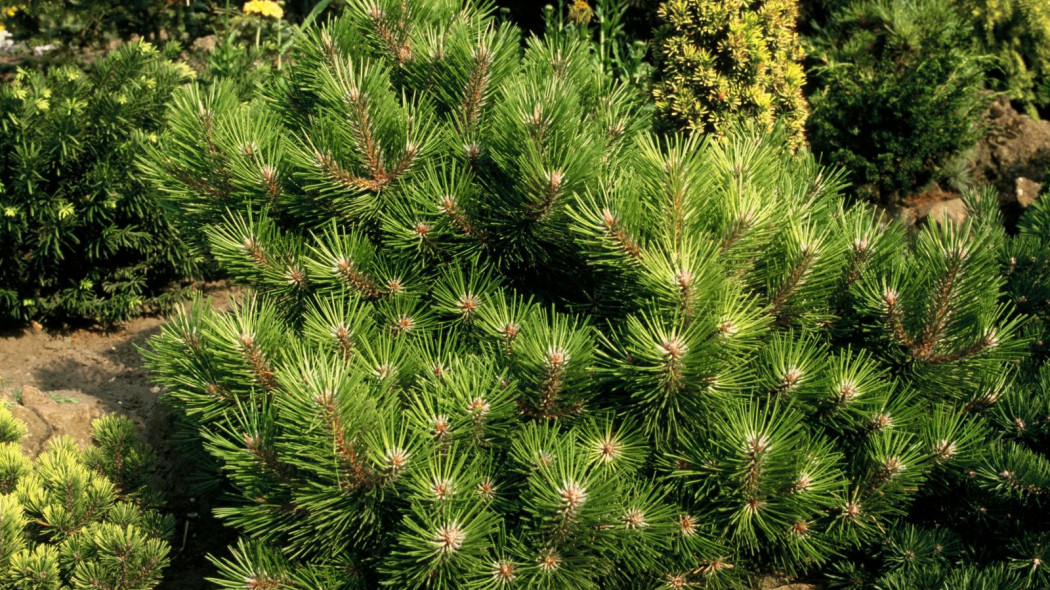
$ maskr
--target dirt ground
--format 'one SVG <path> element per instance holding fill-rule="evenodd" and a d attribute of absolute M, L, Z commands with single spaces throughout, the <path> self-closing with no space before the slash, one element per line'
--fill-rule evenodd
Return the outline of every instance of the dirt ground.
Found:
<path fill-rule="evenodd" d="M 159 590 L 197 590 L 211 587 L 204 578 L 214 572 L 203 556 L 209 552 L 223 553 L 223 547 L 233 541 L 189 487 L 186 476 L 194 468 L 172 451 L 169 441 L 174 431 L 171 414 L 160 400 L 160 389 L 150 382 L 138 350 L 150 337 L 159 333 L 164 318 L 145 316 L 112 330 L 84 329 L 61 332 L 51 332 L 30 327 L 16 331 L 0 332 L 0 400 L 8 402 L 17 416 L 28 424 L 30 433 L 23 445 L 27 452 L 38 453 L 50 437 L 62 434 L 69 435 L 82 444 L 90 443 L 90 422 L 105 413 L 119 413 L 132 418 L 143 438 L 157 449 L 159 457 L 154 478 L 165 494 L 168 511 L 176 517 L 176 530 L 172 545 L 172 561 Z M 209 294 L 219 306 L 227 299 L 227 292 L 214 292 Z"/>

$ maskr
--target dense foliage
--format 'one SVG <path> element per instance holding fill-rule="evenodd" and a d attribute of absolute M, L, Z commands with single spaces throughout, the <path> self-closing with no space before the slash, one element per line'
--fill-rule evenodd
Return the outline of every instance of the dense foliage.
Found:
<path fill-rule="evenodd" d="M 8 408 L 0 403 L 0 586 L 12 590 L 148 590 L 156 586 L 167 563 L 173 520 L 151 508 L 151 495 L 144 485 L 153 452 L 136 440 L 131 421 L 123 417 L 108 417 L 95 421 L 92 432 L 98 446 L 82 452 L 71 438 L 53 438 L 44 454 L 32 460 L 17 445 L 25 433 L 25 425 L 13 417 Z"/>
<path fill-rule="evenodd" d="M 892 588 L 1039 587 L 1050 582 L 1041 509 L 1050 481 L 1046 452 L 1047 406 L 1024 401 L 1047 390 L 1015 368 L 1032 362 L 1024 319 L 1013 308 L 998 257 L 1009 241 L 984 198 L 970 197 L 980 215 L 962 225 L 934 225 L 912 234 L 863 207 L 843 208 L 840 179 L 784 137 L 755 134 L 657 138 L 631 93 L 604 77 L 585 46 L 566 36 L 528 40 L 522 53 L 515 29 L 494 24 L 486 10 L 458 0 L 413 3 L 353 1 L 342 18 L 300 40 L 285 72 L 248 105 L 227 85 L 178 92 L 167 132 L 142 164 L 171 207 L 202 232 L 220 266 L 255 290 L 225 313 L 199 302 L 178 315 L 150 342 L 149 363 L 168 400 L 193 424 L 237 500 L 217 513 L 245 537 L 227 557 L 216 557 L 220 587 L 351 588 L 671 588 L 741 586 L 754 571 L 826 572 L 843 587 L 874 578 Z"/>
<path fill-rule="evenodd" d="M 980 49 L 997 58 L 997 66 L 992 73 L 993 85 L 1006 93 L 1009 98 L 1027 106 L 1029 113 L 1035 113 L 1036 109 L 1050 109 L 1050 4 L 1042 0 L 953 0 L 963 15 L 973 20 L 978 36 Z"/>
<path fill-rule="evenodd" d="M 158 210 L 153 189 L 132 169 L 135 157 L 156 140 L 172 91 L 189 79 L 189 68 L 169 61 L 176 47 L 159 50 L 144 42 L 124 45 L 85 72 L 72 67 L 55 68 L 45 73 L 21 70 L 14 81 L 0 88 L 0 322 L 43 317 L 81 317 L 111 322 L 142 311 L 171 280 L 193 273 L 195 262 L 176 231 Z"/>
<path fill-rule="evenodd" d="M 923 188 L 954 160 L 974 145 L 981 136 L 980 120 L 990 98 L 983 93 L 984 63 L 972 50 L 972 29 L 946 0 L 915 2 L 908 0 L 855 0 L 836 12 L 812 42 L 810 52 L 819 65 L 810 72 L 816 88 L 810 99 L 814 109 L 809 121 L 809 136 L 814 149 L 828 162 L 847 168 L 850 180 L 863 192 L 887 205 Z"/>
<path fill-rule="evenodd" d="M 206 33 L 205 28 L 208 24 L 208 3 L 200 0 L 172 2 L 165 0 L 10 0 L 5 3 L 7 9 L 3 18 L 4 25 L 15 41 L 27 44 L 31 47 L 54 46 L 64 58 L 75 57 L 74 52 L 88 48 L 98 48 L 115 39 L 130 39 L 134 36 L 158 40 L 162 31 L 167 39 L 179 39 L 185 36 L 195 37 Z"/>
<path fill-rule="evenodd" d="M 798 14 L 798 0 L 669 0 L 658 8 L 662 23 L 656 32 L 654 57 L 655 73 L 653 94 L 658 111 L 671 126 L 694 132 L 724 135 L 743 121 L 753 121 L 767 129 L 779 122 L 788 129 L 792 145 L 796 147 L 805 143 L 805 125 L 808 107 L 802 92 L 806 79 L 801 63 L 803 52 L 795 27 Z"/>

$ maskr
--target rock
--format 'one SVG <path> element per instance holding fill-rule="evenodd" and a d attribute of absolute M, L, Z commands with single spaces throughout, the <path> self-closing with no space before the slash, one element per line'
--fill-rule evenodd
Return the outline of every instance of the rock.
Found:
<path fill-rule="evenodd" d="M 200 37 L 194 40 L 192 47 L 205 53 L 211 53 L 216 47 L 218 40 L 216 35 L 208 35 L 206 36 Z"/>
<path fill-rule="evenodd" d="M 13 416 L 26 425 L 27 431 L 21 442 L 22 449 L 29 455 L 34 457 L 44 450 L 46 442 L 51 436 L 52 431 L 49 425 L 33 410 L 22 405 L 6 394 L 1 401 L 7 403 Z"/>
<path fill-rule="evenodd" d="M 1015 193 L 1017 203 L 1023 208 L 1027 208 L 1034 204 L 1041 193 L 1043 186 L 1041 183 L 1022 177 L 1018 177 L 1015 181 L 1016 188 Z"/>
<path fill-rule="evenodd" d="M 1038 183 L 1044 182 L 1050 169 L 1050 121 L 1034 120 L 1012 108 L 1008 100 L 1000 99 L 991 106 L 987 112 L 988 134 L 977 144 L 975 157 L 971 164 L 972 178 L 975 184 L 987 184 L 995 186 L 1003 204 L 1013 204 L 1017 198 L 1017 179 L 1022 178 Z"/>
<path fill-rule="evenodd" d="M 32 386 L 27 386 L 22 389 L 20 406 L 15 406 L 19 410 L 12 409 L 16 416 L 26 422 L 30 430 L 23 447 L 29 453 L 35 455 L 46 448 L 47 441 L 56 436 L 70 436 L 82 449 L 92 445 L 91 432 L 91 423 L 102 414 L 96 405 L 85 403 L 80 394 L 74 391 L 55 391 L 49 395 Z M 64 401 L 59 403 L 56 399 Z"/>
<path fill-rule="evenodd" d="M 917 209 L 913 207 L 902 207 L 897 210 L 898 219 L 905 225 L 913 226 L 920 220 Z"/>
<path fill-rule="evenodd" d="M 925 216 L 931 221 L 943 223 L 946 219 L 956 224 L 961 224 L 966 220 L 968 213 L 965 205 L 961 197 L 943 201 L 935 203 L 925 212 Z"/>

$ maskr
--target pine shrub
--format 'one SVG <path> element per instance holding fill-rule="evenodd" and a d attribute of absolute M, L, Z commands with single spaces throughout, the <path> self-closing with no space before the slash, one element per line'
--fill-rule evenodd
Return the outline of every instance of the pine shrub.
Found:
<path fill-rule="evenodd" d="M 25 425 L 13 417 L 7 407 L 0 404 L 0 587 L 13 590 L 146 590 L 156 587 L 168 562 L 168 541 L 174 521 L 151 508 L 143 474 L 152 461 L 152 450 L 136 441 L 131 421 L 123 417 L 107 417 L 95 421 L 92 431 L 98 446 L 82 453 L 72 439 L 65 437 L 53 438 L 45 452 L 34 460 L 24 455 L 18 445 L 25 432 Z"/>
<path fill-rule="evenodd" d="M 106 322 L 122 320 L 159 301 L 157 295 L 171 280 L 194 273 L 195 260 L 177 232 L 159 211 L 153 189 L 133 170 L 134 158 L 157 138 L 172 90 L 189 80 L 189 69 L 170 60 L 178 47 L 157 50 L 147 43 L 132 43 L 117 49 L 86 73 L 67 65 L 44 73 L 21 70 L 14 81 L 0 88 L 0 322 L 45 318 L 86 318 Z"/>
<path fill-rule="evenodd" d="M 1024 322 L 1010 303 L 998 256 L 1006 239 L 998 225 L 978 219 L 909 232 L 864 207 L 844 208 L 842 178 L 791 147 L 790 135 L 654 136 L 632 94 L 604 81 L 586 46 L 562 37 L 527 40 L 463 0 L 360 2 L 298 43 L 288 69 L 253 101 L 244 105 L 224 86 L 178 92 L 166 133 L 143 160 L 143 171 L 165 189 L 165 202 L 198 227 L 220 266 L 254 290 L 223 313 L 200 301 L 177 314 L 149 344 L 148 363 L 166 398 L 190 422 L 236 499 L 216 513 L 243 535 L 229 555 L 214 557 L 221 588 L 742 588 L 754 572 L 826 573 L 837 581 L 882 576 L 903 589 L 939 563 L 952 585 L 975 579 L 1036 587 L 1046 578 L 1038 516 L 1048 484 L 1044 443 L 1019 450 L 1011 413 L 1028 390 L 1016 367 L 1028 358 Z"/>
<path fill-rule="evenodd" d="M 855 0 L 834 13 L 822 30 L 811 41 L 810 53 L 817 64 L 811 71 L 815 90 L 810 97 L 813 109 L 808 128 L 813 148 L 829 163 L 845 167 L 860 193 L 890 207 L 938 178 L 941 170 L 972 147 L 982 135 L 981 118 L 992 97 L 983 92 L 985 61 L 973 52 L 972 29 L 946 0 L 916 2 L 909 0 Z"/>
<path fill-rule="evenodd" d="M 668 0 L 658 8 L 662 24 L 656 31 L 654 99 L 664 121 L 675 127 L 693 132 L 723 135 L 744 121 L 753 121 L 768 129 L 779 121 L 788 129 L 791 143 L 795 148 L 805 143 L 805 123 L 809 110 L 802 90 L 807 80 L 800 61 L 804 55 L 796 30 L 798 0 Z"/>

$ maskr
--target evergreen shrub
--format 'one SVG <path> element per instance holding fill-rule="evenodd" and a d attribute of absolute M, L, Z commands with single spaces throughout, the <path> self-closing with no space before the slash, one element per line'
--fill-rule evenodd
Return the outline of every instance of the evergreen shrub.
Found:
<path fill-rule="evenodd" d="M 14 418 L 6 406 L 0 405 L 0 586 L 12 590 L 146 590 L 156 587 L 168 562 L 169 543 L 173 520 L 152 508 L 153 497 L 145 485 L 145 474 L 153 459 L 152 450 L 137 441 L 131 421 L 124 417 L 108 417 L 96 420 L 91 429 L 97 446 L 82 452 L 69 437 L 53 438 L 44 454 L 32 460 L 18 447 L 26 426 Z"/>
<path fill-rule="evenodd" d="M 57 53 L 53 57 L 81 60 L 77 53 L 103 48 L 113 40 L 129 40 L 135 37 L 157 41 L 161 39 L 184 40 L 206 34 L 209 22 L 210 2 L 199 0 L 174 2 L 160 0 L 6 0 L 5 5 L 4 26 L 11 33 L 13 41 L 45 50 L 45 46 Z"/>
<path fill-rule="evenodd" d="M 35 318 L 86 318 L 106 322 L 124 319 L 157 302 L 158 292 L 172 280 L 194 273 L 195 259 L 157 207 L 154 190 L 133 170 L 134 158 L 158 137 L 172 90 L 190 80 L 190 69 L 170 61 L 178 47 L 159 50 L 147 43 L 133 43 L 118 48 L 86 72 L 69 66 L 52 69 L 46 73 L 20 70 L 14 81 L 0 87 L 0 323 Z"/>
<path fill-rule="evenodd" d="M 1032 389 L 1017 369 L 1029 357 L 1024 321 L 1009 302 L 999 258 L 1007 237 L 985 217 L 910 233 L 864 207 L 844 208 L 842 178 L 791 147 L 790 132 L 655 137 L 630 91 L 606 82 L 585 46 L 563 36 L 521 42 L 513 27 L 495 24 L 487 9 L 461 0 L 360 1 L 350 3 L 342 16 L 299 41 L 285 73 L 245 105 L 224 85 L 178 92 L 167 132 L 143 159 L 143 170 L 202 234 L 219 265 L 254 291 L 222 313 L 199 301 L 176 315 L 149 344 L 148 363 L 168 402 L 191 423 L 233 497 L 216 514 L 243 535 L 228 556 L 214 556 L 220 588 L 741 588 L 757 573 L 826 574 L 835 584 L 879 578 L 896 587 L 958 588 L 959 578 L 1037 588 L 1050 578 L 1042 552 L 1047 526 L 1039 516 L 1050 481 L 1042 414 L 1021 403 Z M 1015 417 L 1034 427 L 1019 434 Z"/>
<path fill-rule="evenodd" d="M 850 180 L 865 195 L 890 206 L 936 180 L 942 170 L 976 144 L 983 132 L 980 120 L 992 97 L 983 92 L 985 61 L 973 52 L 972 28 L 946 0 L 855 0 L 834 13 L 820 32 L 810 39 L 809 52 L 817 65 L 810 70 L 815 90 L 809 97 L 814 109 L 807 128 L 813 149 L 829 163 L 847 168 Z"/>
<path fill-rule="evenodd" d="M 755 122 L 768 129 L 778 122 L 788 129 L 791 144 L 796 147 L 805 143 L 805 124 L 809 109 L 802 91 L 807 79 L 801 63 L 804 54 L 796 29 L 799 8 L 797 0 L 669 0 L 659 6 L 660 26 L 655 33 L 653 97 L 663 120 L 672 127 L 699 133 L 725 134 L 744 121 Z"/>
<path fill-rule="evenodd" d="M 963 16 L 972 20 L 977 33 L 978 45 L 982 50 L 996 58 L 996 66 L 990 71 L 993 84 L 1011 99 L 1025 106 L 1030 114 L 1038 114 L 1036 109 L 1050 109 L 1050 4 L 1042 0 L 954 0 Z"/>

